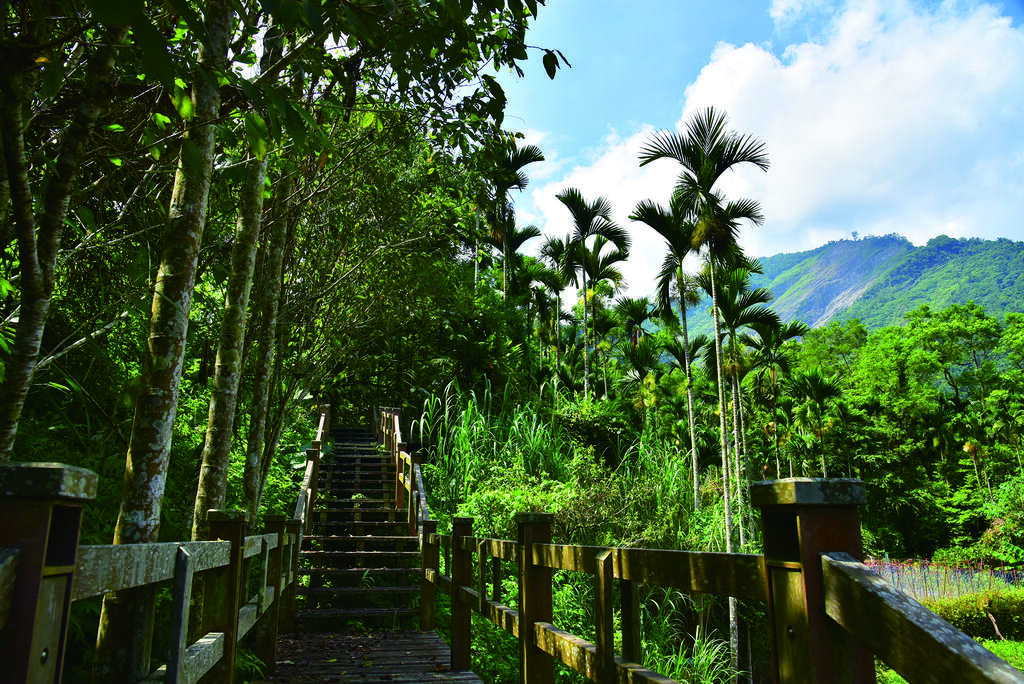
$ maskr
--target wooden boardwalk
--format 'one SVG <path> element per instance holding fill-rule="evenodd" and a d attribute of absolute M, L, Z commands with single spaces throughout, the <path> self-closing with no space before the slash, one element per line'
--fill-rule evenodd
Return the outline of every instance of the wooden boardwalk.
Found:
<path fill-rule="evenodd" d="M 404 631 L 378 631 L 370 633 L 300 633 L 281 635 L 278 642 L 276 674 L 264 681 L 268 684 L 306 684 L 334 682 L 481 682 L 473 672 L 453 672 L 449 670 L 450 652 L 448 645 L 434 632 Z"/>

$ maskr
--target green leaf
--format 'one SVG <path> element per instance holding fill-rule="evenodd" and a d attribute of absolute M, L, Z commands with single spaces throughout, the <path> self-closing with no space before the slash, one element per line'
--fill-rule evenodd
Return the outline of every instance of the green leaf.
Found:
<path fill-rule="evenodd" d="M 135 42 L 141 49 L 142 64 L 146 73 L 156 78 L 169 91 L 174 85 L 174 69 L 167 50 L 167 43 L 163 36 L 146 17 L 142 16 L 133 23 L 132 28 L 135 35 Z"/>
<path fill-rule="evenodd" d="M 203 168 L 203 156 L 201 151 L 194 141 L 189 138 L 185 138 L 182 143 L 180 155 L 182 170 L 187 176 L 195 178 L 201 175 Z"/>
<path fill-rule="evenodd" d="M 542 58 L 544 67 L 550 79 L 554 79 L 558 68 L 558 61 L 556 55 L 550 51 L 546 51 Z"/>
<path fill-rule="evenodd" d="M 94 17 L 101 23 L 107 26 L 114 27 L 124 26 L 133 22 L 143 9 L 143 0 L 86 0 L 86 4 Z"/>
<path fill-rule="evenodd" d="M 316 34 L 323 29 L 323 20 L 318 3 L 310 2 L 310 0 L 304 0 L 302 4 L 302 12 L 303 18 L 308 27 Z"/>
<path fill-rule="evenodd" d="M 176 81 L 173 93 L 171 96 L 172 102 L 182 119 L 187 121 L 193 116 L 194 108 L 189 92 L 181 85 Z"/>
<path fill-rule="evenodd" d="M 250 149 L 257 158 L 262 161 L 269 150 L 270 138 L 265 120 L 257 112 L 251 111 L 245 115 L 245 127 L 246 137 L 249 143 Z"/>
<path fill-rule="evenodd" d="M 54 59 L 44 67 L 41 82 L 41 96 L 45 99 L 52 99 L 59 91 L 64 82 L 65 68 L 63 54 L 58 59 Z"/>

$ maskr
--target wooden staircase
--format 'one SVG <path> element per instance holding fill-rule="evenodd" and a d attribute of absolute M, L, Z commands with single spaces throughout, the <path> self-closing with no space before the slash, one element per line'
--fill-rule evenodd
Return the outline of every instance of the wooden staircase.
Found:
<path fill-rule="evenodd" d="M 297 625 L 301 631 L 340 631 L 358 629 L 412 629 L 418 623 L 421 563 L 417 537 L 408 533 L 407 512 L 395 506 L 395 465 L 387 455 L 379 451 L 371 431 L 347 428 L 332 429 L 333 450 L 322 458 L 319 468 L 319 492 L 312 515 L 312 532 L 305 536 L 300 550 Z"/>

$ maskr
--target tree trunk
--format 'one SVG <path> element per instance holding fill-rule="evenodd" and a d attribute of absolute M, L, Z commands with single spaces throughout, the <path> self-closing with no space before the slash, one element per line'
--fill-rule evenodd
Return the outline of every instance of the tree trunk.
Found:
<path fill-rule="evenodd" d="M 258 509 L 269 466 L 269 459 L 263 460 L 263 451 L 267 421 L 270 381 L 275 365 L 277 346 L 277 325 L 282 283 L 282 268 L 288 224 L 291 212 L 291 203 L 286 199 L 291 195 L 292 181 L 290 176 L 283 180 L 281 192 L 277 196 L 284 199 L 283 209 L 270 224 L 264 250 L 262 287 L 258 290 L 254 307 L 263 320 L 256 343 L 253 394 L 247 443 L 243 483 L 245 507 L 253 516 Z"/>
<path fill-rule="evenodd" d="M 691 366 L 689 356 L 689 348 L 687 318 L 685 296 L 683 292 L 684 283 L 681 277 L 679 280 L 681 317 L 684 353 L 684 368 L 687 384 L 687 406 L 691 461 L 693 482 L 694 510 L 699 512 L 700 506 L 699 477 L 694 418 Z"/>
<path fill-rule="evenodd" d="M 202 463 L 194 509 L 192 540 L 204 539 L 206 534 L 206 514 L 208 510 L 222 508 L 225 500 L 238 388 L 242 362 L 241 354 L 246 328 L 246 320 L 262 214 L 265 183 L 269 154 L 261 159 L 249 159 L 244 183 L 240 191 L 239 208 L 231 260 L 231 270 L 225 295 L 224 311 L 210 402 L 208 425 L 202 453 Z"/>
<path fill-rule="evenodd" d="M 588 332 L 587 297 L 588 293 L 586 275 L 584 271 L 583 278 L 583 304 L 584 324 L 583 328 L 584 336 L 584 394 L 589 400 L 589 353 L 588 349 L 589 345 Z"/>
<path fill-rule="evenodd" d="M 716 360 L 717 382 L 719 405 L 720 441 L 721 451 L 725 524 L 726 552 L 731 554 L 733 550 L 732 537 L 732 517 L 729 488 L 729 463 L 726 440 L 726 428 L 721 346 L 721 341 L 718 314 L 714 264 L 709 259 L 709 265 L 712 295 L 712 313 Z M 730 650 L 734 669 L 738 669 L 739 645 L 739 635 L 737 605 L 735 597 L 729 596 L 728 603 L 730 634 Z"/>
<path fill-rule="evenodd" d="M 176 173 L 153 299 L 148 338 L 144 356 L 142 381 L 134 415 L 114 544 L 157 542 L 161 509 L 199 250 L 205 221 L 213 164 L 215 136 L 214 123 L 221 107 L 217 73 L 224 70 L 233 13 L 223 0 L 212 0 L 207 4 L 204 18 L 209 42 L 202 43 L 192 96 L 195 119 L 187 129 L 182 150 L 193 150 L 181 156 Z M 94 682 L 137 680 L 148 674 L 156 587 L 144 587 L 104 598 L 93 677 Z"/>
<path fill-rule="evenodd" d="M 64 101 L 77 105 L 71 121 L 61 134 L 59 152 L 53 172 L 47 174 L 41 213 L 37 217 L 29 177 L 30 164 L 25 151 L 23 112 L 32 96 L 31 89 L 25 78 L 26 72 L 12 65 L 18 60 L 11 60 L 0 73 L 0 147 L 3 153 L 3 212 L 9 195 L 13 211 L 14 232 L 17 242 L 20 267 L 20 291 L 19 314 L 11 355 L 5 365 L 4 379 L 0 387 L 0 461 L 9 460 L 25 400 L 35 371 L 54 284 L 54 272 L 74 180 L 81 163 L 86 143 L 90 137 L 97 119 L 109 100 L 116 49 L 127 37 L 127 27 L 110 30 L 89 62 L 84 92 L 68 93 Z"/>
<path fill-rule="evenodd" d="M 744 477 L 740 465 L 739 395 L 736 373 L 736 363 L 734 355 L 733 368 L 733 373 L 730 378 L 733 408 L 733 451 L 734 459 L 733 466 L 736 482 L 736 495 L 735 499 L 737 515 L 739 519 L 737 526 L 739 535 L 740 550 L 744 549 L 746 545 L 746 529 L 745 516 L 747 512 L 744 507 L 743 482 Z M 731 337 L 735 340 L 735 331 Z"/>

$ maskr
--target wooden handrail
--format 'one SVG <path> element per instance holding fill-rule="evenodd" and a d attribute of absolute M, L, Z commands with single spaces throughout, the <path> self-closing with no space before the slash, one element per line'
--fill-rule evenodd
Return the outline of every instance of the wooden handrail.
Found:
<path fill-rule="evenodd" d="M 211 511 L 211 533 L 227 540 L 141 544 L 77 546 L 82 507 L 96 495 L 96 474 L 61 464 L 8 464 L 0 467 L 0 484 L 7 495 L 0 500 L 0 548 L 0 574 L 0 630 L 9 620 L 19 623 L 18 638 L 0 638 L 0 660 L 13 681 L 60 681 L 69 604 L 73 601 L 174 579 L 169 663 L 152 672 L 145 682 L 194 682 L 208 673 L 220 683 L 234 680 L 235 644 L 256 628 L 255 652 L 266 664 L 268 674 L 274 670 L 278 625 L 290 623 L 297 572 L 298 550 L 315 495 L 319 457 L 329 440 L 329 408 L 323 407 L 296 504 L 297 519 L 289 523 L 283 516 L 267 516 L 265 533 L 245 536 L 245 513 Z M 218 589 L 206 595 L 202 622 L 204 634 L 191 644 L 187 638 L 192 581 L 199 572 Z M 63 611 L 39 608 L 53 603 L 55 591 L 64 594 Z M 256 591 L 244 596 L 251 579 Z M 291 595 L 291 608 L 281 609 Z"/>
<path fill-rule="evenodd" d="M 824 580 L 825 610 L 831 618 L 867 646 L 886 664 L 909 681 L 1006 682 L 1024 682 L 1024 675 L 911 597 L 891 585 L 875 572 L 847 553 L 824 553 L 821 558 Z"/>
<path fill-rule="evenodd" d="M 816 545 L 846 546 L 859 553 L 860 529 L 856 511 L 863 499 L 863 485 L 853 481 L 791 480 L 758 484 L 752 491 L 754 504 L 762 509 L 765 554 L 731 554 L 538 543 L 434 533 L 437 524 L 431 520 L 420 535 L 423 563 L 423 629 L 432 628 L 434 591 L 450 593 L 453 607 L 475 611 L 496 626 L 521 638 L 521 682 L 544 682 L 551 662 L 530 663 L 532 647 L 596 682 L 669 682 L 673 681 L 641 666 L 637 588 L 640 583 L 698 593 L 730 596 L 768 604 L 775 681 L 875 682 L 873 661 L 862 667 L 863 643 L 900 674 L 914 680 L 942 680 L 974 682 L 1021 682 L 1021 673 L 961 633 L 921 606 L 893 589 L 847 552 L 817 552 Z M 502 604 L 502 563 L 519 563 L 519 606 L 530 605 L 530 592 L 550 604 L 550 573 L 545 586 L 531 588 L 527 568 L 581 572 L 595 577 L 596 644 L 573 635 L 532 614 L 524 627 L 523 615 Z M 808 645 L 809 615 L 819 612 L 837 629 L 849 631 L 859 642 L 846 642 L 829 631 L 830 647 L 817 652 L 803 652 L 779 641 Z M 452 552 L 445 568 L 476 555 L 476 578 L 441 571 L 440 550 Z M 612 604 L 616 582 L 622 607 L 622 655 L 614 652 Z M 465 649 L 469 634 L 454 635 L 460 621 L 453 620 L 453 648 Z M 418 464 L 412 465 L 421 504 L 427 501 Z M 525 513 L 519 523 L 523 540 L 522 525 L 538 525 L 537 516 Z M 838 673 L 823 680 L 821 672 Z M 472 528 L 470 518 L 459 524 Z M 823 595 L 822 609 L 814 607 Z"/>

